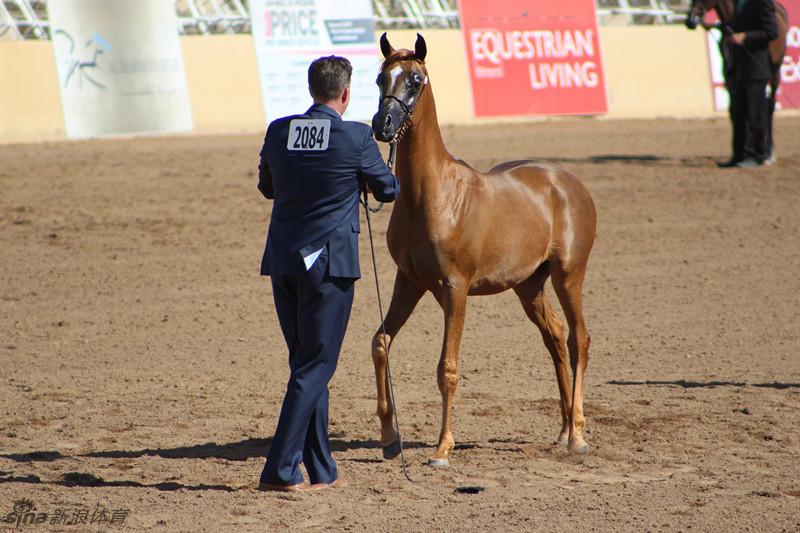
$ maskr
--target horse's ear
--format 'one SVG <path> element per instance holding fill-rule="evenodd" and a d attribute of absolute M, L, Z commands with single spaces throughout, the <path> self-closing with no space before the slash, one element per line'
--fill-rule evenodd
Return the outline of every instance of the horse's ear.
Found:
<path fill-rule="evenodd" d="M 421 34 L 417 33 L 417 39 L 415 43 L 415 59 L 420 61 L 424 61 L 427 53 L 427 47 L 424 39 Z"/>
<path fill-rule="evenodd" d="M 395 50 L 389 42 L 386 31 L 384 32 L 380 39 L 380 44 L 382 55 L 383 53 L 384 58 L 388 58 L 390 54 Z"/>

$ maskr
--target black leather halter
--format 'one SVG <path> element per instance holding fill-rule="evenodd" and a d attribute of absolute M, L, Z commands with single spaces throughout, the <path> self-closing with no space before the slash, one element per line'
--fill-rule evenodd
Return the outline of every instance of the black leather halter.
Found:
<path fill-rule="evenodd" d="M 402 122 L 400 126 L 397 130 L 394 137 L 390 143 L 393 146 L 397 144 L 401 139 L 403 134 L 409 127 L 412 116 L 415 109 L 421 98 L 422 93 L 429 82 L 426 75 L 421 84 L 419 89 L 415 95 L 413 103 L 410 105 L 405 102 L 396 96 L 391 94 L 384 95 L 381 99 L 381 103 L 388 99 L 396 101 L 400 106 L 404 114 Z"/>
<path fill-rule="evenodd" d="M 393 95 L 385 95 L 382 99 L 382 101 L 388 99 L 392 99 L 396 101 L 400 105 L 404 112 L 406 116 L 410 116 L 413 112 L 413 108 L 411 107 L 400 99 Z"/>

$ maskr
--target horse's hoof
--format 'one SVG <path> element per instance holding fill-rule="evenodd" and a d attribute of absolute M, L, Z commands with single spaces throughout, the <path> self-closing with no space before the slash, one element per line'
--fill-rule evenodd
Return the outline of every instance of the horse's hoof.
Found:
<path fill-rule="evenodd" d="M 588 453 L 589 449 L 589 445 L 582 439 L 573 442 L 569 445 L 570 453 L 580 455 L 584 455 Z"/>
<path fill-rule="evenodd" d="M 563 446 L 567 446 L 568 444 L 568 434 L 564 433 L 566 434 L 560 434 L 558 438 L 553 441 L 553 444 Z"/>
<path fill-rule="evenodd" d="M 401 453 L 401 449 L 400 440 L 396 440 L 388 445 L 382 446 L 383 458 L 387 460 L 393 459 Z"/>
<path fill-rule="evenodd" d="M 441 459 L 432 458 L 427 461 L 427 465 L 429 466 L 438 467 L 445 467 L 449 466 L 449 461 L 447 458 Z"/>

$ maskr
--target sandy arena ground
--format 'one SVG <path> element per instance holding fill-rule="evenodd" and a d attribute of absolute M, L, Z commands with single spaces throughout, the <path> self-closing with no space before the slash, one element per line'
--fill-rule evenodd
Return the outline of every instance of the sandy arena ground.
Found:
<path fill-rule="evenodd" d="M 591 454 L 577 458 L 551 443 L 560 425 L 553 368 L 537 330 L 526 319 L 513 293 L 471 299 L 462 351 L 455 426 L 457 445 L 449 468 L 423 467 L 439 436 L 440 402 L 435 376 L 442 331 L 442 316 L 432 297 L 426 296 L 393 346 L 395 385 L 413 485 L 402 478 L 399 460 L 381 460 L 369 337 L 379 323 L 365 232 L 362 236 L 362 269 L 353 314 L 331 396 L 331 429 L 336 458 L 351 487 L 308 495 L 275 495 L 254 490 L 276 421 L 288 368 L 267 278 L 257 276 L 270 205 L 255 190 L 260 135 L 189 138 L 161 138 L 0 146 L 0 530 L 15 530 L 15 523 L 4 522 L 18 500 L 28 499 L 48 522 L 24 531 L 279 531 L 290 529 L 345 531 L 800 531 L 800 165 L 800 117 L 779 117 L 776 126 L 780 163 L 760 170 L 717 170 L 713 162 L 728 155 L 727 121 L 599 121 L 582 119 L 499 126 L 444 129 L 450 151 L 483 170 L 503 160 L 534 157 L 556 160 L 584 179 L 599 208 L 599 235 L 585 285 L 587 319 L 593 341 L 585 394 Z M 389 209 L 376 216 L 379 272 L 384 292 L 389 294 L 395 270 L 384 241 Z M 49 525 L 60 513 L 81 520 L 81 508 L 88 513 L 83 525 Z M 485 485 L 480 494 L 456 494 L 463 485 Z"/>

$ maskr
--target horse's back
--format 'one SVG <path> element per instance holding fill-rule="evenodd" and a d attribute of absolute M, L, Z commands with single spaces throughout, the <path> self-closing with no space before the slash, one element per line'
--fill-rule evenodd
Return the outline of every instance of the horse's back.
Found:
<path fill-rule="evenodd" d="M 552 162 L 544 160 L 516 160 L 501 163 L 492 168 L 486 175 L 489 179 L 495 176 L 507 176 L 516 181 L 521 182 L 540 190 L 545 186 L 555 188 L 557 193 L 566 197 L 565 199 L 573 198 L 573 201 L 588 200 L 593 212 L 593 203 L 589 192 L 579 178 L 563 167 Z"/>
<path fill-rule="evenodd" d="M 517 168 L 524 167 L 538 168 L 542 170 L 564 170 L 556 164 L 546 160 L 530 159 L 526 160 L 516 160 L 506 161 L 497 165 L 489 170 L 488 174 L 493 174 L 510 171 Z"/>
<path fill-rule="evenodd" d="M 486 174 L 488 177 L 507 174 L 519 179 L 540 181 L 541 180 L 553 182 L 556 178 L 566 177 L 573 180 L 579 181 L 571 172 L 555 163 L 545 160 L 519 160 L 507 161 L 499 164 L 494 167 Z"/>

